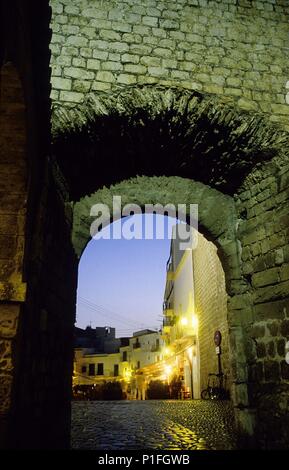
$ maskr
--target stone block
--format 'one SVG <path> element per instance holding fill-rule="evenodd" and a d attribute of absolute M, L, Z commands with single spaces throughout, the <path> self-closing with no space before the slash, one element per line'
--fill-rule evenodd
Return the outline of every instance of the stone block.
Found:
<path fill-rule="evenodd" d="M 276 268 L 272 268 L 253 274 L 252 279 L 252 285 L 255 287 L 259 287 L 276 284 L 280 281 L 280 270 L 277 266 Z"/>
<path fill-rule="evenodd" d="M 84 94 L 89 92 L 92 84 L 91 81 L 77 80 L 73 80 L 73 84 L 72 87 L 73 91 L 79 92 Z"/>
<path fill-rule="evenodd" d="M 17 330 L 18 326 L 19 310 L 19 305 L 2 303 L 0 306 L 0 337 L 6 339 L 15 337 Z"/>
<path fill-rule="evenodd" d="M 83 93 L 68 91 L 60 91 L 60 100 L 66 102 L 64 101 L 75 103 L 79 103 L 83 102 L 84 98 L 84 94 Z"/>
<path fill-rule="evenodd" d="M 154 54 L 163 58 L 171 58 L 172 53 L 170 49 L 165 48 L 161 48 L 159 47 L 154 49 Z"/>
<path fill-rule="evenodd" d="M 126 53 L 121 56 L 121 62 L 123 63 L 127 63 L 138 64 L 140 59 L 139 56 L 139 55 L 130 54 Z"/>
<path fill-rule="evenodd" d="M 254 302 L 257 303 L 261 303 L 269 301 L 277 300 L 288 297 L 289 287 L 289 281 L 285 281 L 279 283 L 272 286 L 261 287 L 256 289 L 254 293 Z"/>
<path fill-rule="evenodd" d="M 12 375 L 1 375 L 0 378 L 0 415 L 4 415 L 8 413 L 10 408 L 11 401 L 12 387 L 12 383 L 13 379 Z"/>
<path fill-rule="evenodd" d="M 266 326 L 271 336 L 277 336 L 279 329 L 279 324 L 276 320 L 275 322 L 270 322 L 266 324 Z"/>
<path fill-rule="evenodd" d="M 148 72 L 151 76 L 156 77 L 164 77 L 168 75 L 168 71 L 165 68 L 161 67 L 148 67 Z"/>
<path fill-rule="evenodd" d="M 256 346 L 256 353 L 258 358 L 262 358 L 266 357 L 266 348 L 265 343 L 261 342 L 261 343 L 258 342 Z"/>
<path fill-rule="evenodd" d="M 282 357 L 283 359 L 285 355 L 285 341 L 282 337 L 282 339 L 278 339 L 277 342 L 277 351 L 278 355 Z"/>
<path fill-rule="evenodd" d="M 269 341 L 266 346 L 268 356 L 272 358 L 275 356 L 275 345 L 274 341 Z"/>
<path fill-rule="evenodd" d="M 85 17 L 92 18 L 106 19 L 108 15 L 108 13 L 106 10 L 98 8 L 99 7 L 91 7 L 87 8 L 83 8 L 81 12 L 81 15 Z"/>
<path fill-rule="evenodd" d="M 262 324 L 256 324 L 252 326 L 249 332 L 249 335 L 250 337 L 255 339 L 262 338 L 265 336 L 265 326 Z"/>
<path fill-rule="evenodd" d="M 60 90 L 71 90 L 72 82 L 72 81 L 73 80 L 64 78 L 58 77 L 53 77 L 52 80 L 52 84 L 53 88 Z"/>
<path fill-rule="evenodd" d="M 73 35 L 66 38 L 66 41 L 65 41 L 68 46 L 81 47 L 86 47 L 88 44 L 88 39 L 85 37 L 81 36 L 77 36 Z"/>
<path fill-rule="evenodd" d="M 93 80 L 94 78 L 94 72 L 88 71 L 81 68 L 75 67 L 71 67 L 67 68 L 64 68 L 64 72 L 63 72 L 65 77 L 69 77 L 77 79 L 89 80 Z"/>
<path fill-rule="evenodd" d="M 160 27 L 164 29 L 171 30 L 178 30 L 180 29 L 180 25 L 178 21 L 169 19 L 160 19 Z"/>
<path fill-rule="evenodd" d="M 280 366 L 281 364 L 281 375 L 282 379 L 289 380 L 289 364 L 287 364 L 285 360 L 282 360 Z"/>
<path fill-rule="evenodd" d="M 129 85 L 135 84 L 137 81 L 136 77 L 134 75 L 126 74 L 120 74 L 119 76 L 118 74 L 117 81 L 119 83 Z"/>
<path fill-rule="evenodd" d="M 95 91 L 107 91 L 111 89 L 111 83 L 102 82 L 94 81 L 92 85 L 92 90 Z"/>
<path fill-rule="evenodd" d="M 140 44 L 142 41 L 142 36 L 138 34 L 137 34 L 126 33 L 122 35 L 122 38 L 123 42 L 128 43 L 128 44 L 133 43 Z"/>
<path fill-rule="evenodd" d="M 223 94 L 223 91 L 224 93 L 223 87 L 219 86 L 220 85 L 216 85 L 210 84 L 212 85 L 205 85 L 204 87 L 204 91 L 208 93 L 219 94 Z"/>
<path fill-rule="evenodd" d="M 283 265 L 282 264 L 280 271 L 280 277 L 281 281 L 284 281 L 289 279 L 289 265 L 288 263 Z"/>
<path fill-rule="evenodd" d="M 96 75 L 96 80 L 104 82 L 114 83 L 115 81 L 115 77 L 113 73 L 109 71 L 98 71 Z"/>
<path fill-rule="evenodd" d="M 122 52 L 126 52 L 129 50 L 129 46 L 128 44 L 116 41 L 117 42 L 112 42 L 107 45 L 107 47 L 110 51 L 114 51 L 122 53 Z M 131 47 L 131 51 L 137 53 L 135 49 L 134 51 Z M 142 45 L 138 46 L 141 47 L 141 46 Z"/>
<path fill-rule="evenodd" d="M 0 234 L 0 259 L 4 260 L 13 258 L 16 253 L 16 237 L 13 237 L 9 235 L 6 235 Z"/>
<path fill-rule="evenodd" d="M 99 70 L 100 68 L 100 60 L 94 59 L 88 59 L 87 62 L 87 68 L 93 70 Z"/>
<path fill-rule="evenodd" d="M 267 381 L 276 382 L 280 380 L 280 373 L 279 362 L 271 360 L 268 360 L 264 362 L 264 370 L 265 380 Z"/>
<path fill-rule="evenodd" d="M 0 342 L 0 370 L 2 374 L 3 372 L 7 373 L 11 372 L 13 368 L 12 361 L 12 341 L 10 340 L 5 340 L 1 339 Z"/>
<path fill-rule="evenodd" d="M 161 28 L 152 28 L 152 32 L 153 36 L 154 36 L 158 38 L 166 38 L 167 36 L 167 34 L 166 30 L 165 30 Z"/>
<path fill-rule="evenodd" d="M 121 40 L 121 36 L 118 32 L 110 30 L 101 30 L 99 34 L 99 37 L 102 39 L 110 41 L 119 41 Z"/>
<path fill-rule="evenodd" d="M 142 65 L 129 64 L 125 64 L 124 67 L 124 71 L 127 72 L 134 74 L 145 74 L 148 68 Z"/>
<path fill-rule="evenodd" d="M 277 319 L 284 319 L 287 310 L 288 313 L 289 304 L 289 300 L 276 300 L 278 301 L 262 303 L 254 306 L 255 315 L 258 320 Z"/>
<path fill-rule="evenodd" d="M 157 17 L 149 16 L 143 16 L 142 19 L 142 23 L 147 26 L 156 27 L 158 26 L 158 19 Z"/>
<path fill-rule="evenodd" d="M 283 336 L 289 338 L 289 319 L 288 321 L 287 319 L 282 321 L 280 327 L 280 331 L 282 335 Z M 289 311 L 288 309 L 287 312 Z"/>
<path fill-rule="evenodd" d="M 107 60 L 108 56 L 108 52 L 106 51 L 94 49 L 92 52 L 92 57 L 95 59 L 103 60 Z"/>
<path fill-rule="evenodd" d="M 151 67 L 160 67 L 161 65 L 161 58 L 159 57 L 144 56 L 140 58 L 140 63 L 143 65 Z"/>
<path fill-rule="evenodd" d="M 107 61 L 102 63 L 102 70 L 112 71 L 113 72 L 118 71 L 122 71 L 123 69 L 123 64 L 122 64 L 119 62 L 111 61 Z"/>
<path fill-rule="evenodd" d="M 72 60 L 72 66 L 76 67 L 80 67 L 85 68 L 87 64 L 86 60 L 82 57 L 74 57 Z"/>
<path fill-rule="evenodd" d="M 113 30 L 118 32 L 129 33 L 132 31 L 132 27 L 130 24 L 122 22 L 118 22 L 112 21 L 111 26 Z"/>

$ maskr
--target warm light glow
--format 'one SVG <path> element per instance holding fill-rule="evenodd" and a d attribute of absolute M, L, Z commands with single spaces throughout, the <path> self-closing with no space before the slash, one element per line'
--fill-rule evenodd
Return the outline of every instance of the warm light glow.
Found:
<path fill-rule="evenodd" d="M 186 317 L 182 317 L 181 320 L 181 325 L 183 326 L 187 326 L 188 324 L 188 319 Z"/>
<path fill-rule="evenodd" d="M 130 369 L 126 369 L 124 372 L 124 377 L 127 381 L 128 380 L 131 378 L 132 374 L 131 370 Z"/>
<path fill-rule="evenodd" d="M 163 355 L 165 356 L 169 356 L 171 352 L 170 348 L 166 347 L 165 347 L 163 351 Z"/>
<path fill-rule="evenodd" d="M 192 327 L 195 329 L 199 328 L 198 327 L 198 318 L 194 313 L 192 316 Z"/>
<path fill-rule="evenodd" d="M 168 377 L 172 372 L 172 366 L 168 365 L 166 365 L 165 368 L 165 372 Z"/>
<path fill-rule="evenodd" d="M 190 349 L 189 347 L 187 351 L 188 353 L 189 358 L 192 362 L 193 354 L 193 349 L 191 346 Z"/>

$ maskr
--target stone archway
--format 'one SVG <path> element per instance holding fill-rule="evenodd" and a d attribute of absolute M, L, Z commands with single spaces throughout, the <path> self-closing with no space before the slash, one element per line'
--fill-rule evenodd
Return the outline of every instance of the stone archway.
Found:
<path fill-rule="evenodd" d="M 227 290 L 229 295 L 228 308 L 231 348 L 236 354 L 231 368 L 234 379 L 234 400 L 238 422 L 245 433 L 252 434 L 259 424 L 255 426 L 256 394 L 259 389 L 257 370 L 268 366 L 258 363 L 254 323 L 260 309 L 255 303 L 270 299 L 262 294 L 255 300 L 254 270 L 266 269 L 271 261 L 265 260 L 261 262 L 253 260 L 253 265 L 247 262 L 248 257 L 262 257 L 256 249 L 256 236 L 251 233 L 258 223 L 263 224 L 262 213 L 271 209 L 277 218 L 278 198 L 269 201 L 271 188 L 286 187 L 285 177 L 288 158 L 287 144 L 287 133 L 267 122 L 257 113 L 242 111 L 224 98 L 173 88 L 144 86 L 140 87 L 127 87 L 119 91 L 89 95 L 85 103 L 74 108 L 56 108 L 53 115 L 54 157 L 56 164 L 64 176 L 69 197 L 75 210 L 74 233 L 80 235 L 78 209 L 98 190 L 103 187 L 102 196 L 109 195 L 109 186 L 119 184 L 121 189 L 132 184 L 130 192 L 134 194 L 135 176 L 144 175 L 151 178 L 178 177 L 189 179 L 192 185 L 204 184 L 209 189 L 203 193 L 208 200 L 201 199 L 201 203 L 210 205 L 211 211 L 205 212 L 201 224 L 211 239 L 220 244 L 219 253 L 226 275 Z M 235 206 L 234 217 L 230 220 L 233 237 L 224 235 L 224 216 L 217 210 L 211 209 L 217 199 L 224 211 L 227 196 Z M 74 236 L 75 246 L 79 254 L 86 242 Z M 280 289 L 282 298 L 286 297 L 286 287 Z M 140 183 L 145 185 L 147 180 L 138 176 Z M 251 206 L 255 204 L 259 206 L 256 211 Z M 166 194 L 170 184 L 162 191 Z M 275 239 L 271 245 L 275 250 Z M 286 200 L 281 197 L 282 205 Z M 281 218 L 285 208 L 280 213 Z"/>
<path fill-rule="evenodd" d="M 136 204 L 143 207 L 147 204 L 172 204 L 176 206 L 181 203 L 186 204 L 189 211 L 189 204 L 198 204 L 199 210 L 199 231 L 215 244 L 224 269 L 226 286 L 228 297 L 228 322 L 231 351 L 232 391 L 233 401 L 237 411 L 237 419 L 244 432 L 252 432 L 252 423 L 247 417 L 248 399 L 246 389 L 247 367 L 244 349 L 244 343 L 239 319 L 240 311 L 234 309 L 234 296 L 242 292 L 245 280 L 242 276 L 240 266 L 240 247 L 237 238 L 237 215 L 234 200 L 231 196 L 222 193 L 201 183 L 178 177 L 143 177 L 130 179 L 109 187 L 101 189 L 75 203 L 73 211 L 73 223 L 72 240 L 76 254 L 80 257 L 86 245 L 90 239 L 90 227 L 93 219 L 90 215 L 91 208 L 95 203 L 106 204 L 112 212 L 113 196 L 121 196 L 123 205 L 128 204 Z"/>

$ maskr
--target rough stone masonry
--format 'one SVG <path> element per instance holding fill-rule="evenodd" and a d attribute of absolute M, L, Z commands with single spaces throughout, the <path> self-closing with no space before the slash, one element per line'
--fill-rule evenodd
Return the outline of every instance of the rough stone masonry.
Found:
<path fill-rule="evenodd" d="M 171 1 L 149 0 L 93 0 L 51 0 L 52 20 L 51 25 L 53 32 L 51 44 L 52 60 L 52 97 L 54 104 L 71 105 L 82 102 L 87 94 L 132 85 L 154 84 L 181 87 L 224 96 L 235 101 L 241 109 L 259 111 L 266 114 L 271 121 L 281 123 L 288 129 L 289 106 L 285 104 L 286 84 L 289 78 L 288 19 L 289 8 L 287 0 L 264 0 L 260 1 L 244 0 L 185 0 Z"/>

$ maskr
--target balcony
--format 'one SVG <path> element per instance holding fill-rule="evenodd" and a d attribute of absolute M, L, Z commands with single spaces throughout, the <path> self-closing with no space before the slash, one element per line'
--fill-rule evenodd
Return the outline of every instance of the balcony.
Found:
<path fill-rule="evenodd" d="M 167 281 L 173 281 L 174 279 L 174 274 L 175 274 L 173 270 L 173 265 L 171 260 L 169 260 L 169 262 L 167 264 L 167 278 L 166 276 Z"/>
<path fill-rule="evenodd" d="M 163 333 L 170 333 L 171 327 L 174 326 L 175 322 L 175 318 L 171 316 L 172 317 L 164 317 L 163 322 Z"/>
<path fill-rule="evenodd" d="M 167 326 L 169 327 L 174 326 L 175 322 L 175 319 L 172 317 L 164 317 L 163 322 L 163 326 Z"/>
<path fill-rule="evenodd" d="M 141 344 L 138 342 L 137 342 L 133 344 L 133 349 L 137 349 L 141 348 Z"/>
<path fill-rule="evenodd" d="M 164 301 L 163 306 L 163 314 L 165 317 L 169 316 L 173 316 L 174 311 L 173 308 L 173 303 L 169 301 Z"/>

